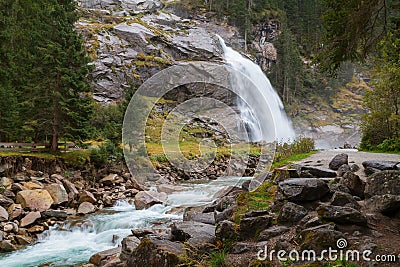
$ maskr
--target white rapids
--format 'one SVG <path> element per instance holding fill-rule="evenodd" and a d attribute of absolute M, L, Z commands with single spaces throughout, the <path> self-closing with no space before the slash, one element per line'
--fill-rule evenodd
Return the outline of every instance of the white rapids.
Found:
<path fill-rule="evenodd" d="M 60 229 L 59 227 L 52 227 L 33 245 L 21 250 L 11 253 L 0 255 L 0 266 L 14 267 L 33 266 L 38 266 L 42 264 L 50 264 L 50 266 L 62 266 L 82 264 L 88 262 L 90 256 L 100 251 L 116 247 L 120 243 L 123 238 L 131 233 L 131 229 L 146 227 L 165 227 L 172 222 L 182 220 L 182 212 L 174 212 L 173 208 L 204 205 L 208 203 L 212 202 L 214 194 L 224 187 L 230 185 L 235 185 L 245 180 L 247 178 L 235 177 L 222 177 L 217 180 L 206 183 L 197 184 L 191 183 L 182 184 L 187 190 L 170 194 L 165 205 L 158 204 L 144 210 L 136 210 L 133 204 L 130 204 L 126 201 L 120 201 L 114 207 L 103 210 L 95 214 L 80 219 L 80 226 L 72 226 L 73 223 Z"/>

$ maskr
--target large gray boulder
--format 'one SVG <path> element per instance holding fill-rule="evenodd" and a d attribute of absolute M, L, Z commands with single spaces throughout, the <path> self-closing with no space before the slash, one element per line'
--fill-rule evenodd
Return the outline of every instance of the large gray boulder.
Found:
<path fill-rule="evenodd" d="M 351 167 L 347 164 L 344 164 L 340 166 L 337 171 L 338 176 L 341 177 L 346 173 L 348 172 L 352 172 L 352 171 Z"/>
<path fill-rule="evenodd" d="M 358 203 L 353 197 L 353 196 L 349 194 L 344 192 L 336 191 L 332 197 L 331 200 L 331 204 L 335 206 L 344 206 L 353 208 L 359 210 L 361 207 Z"/>
<path fill-rule="evenodd" d="M 307 213 L 307 211 L 304 207 L 297 204 L 291 202 L 287 202 L 281 209 L 278 218 L 279 223 L 290 224 L 292 225 L 295 224 L 305 217 Z"/>
<path fill-rule="evenodd" d="M 126 261 L 133 252 L 134 252 L 141 242 L 139 238 L 135 236 L 126 236 L 121 242 L 121 250 L 120 257 L 121 261 Z"/>
<path fill-rule="evenodd" d="M 366 197 L 371 197 L 377 195 L 391 194 L 394 195 L 400 195 L 400 171 L 396 170 L 388 170 L 386 171 L 378 172 L 368 177 L 366 182 L 365 193 Z"/>
<path fill-rule="evenodd" d="M 237 240 L 239 237 L 239 235 L 235 227 L 235 225 L 233 222 L 226 220 L 219 222 L 216 228 L 215 233 L 217 239 L 222 241 L 226 240 L 233 241 Z"/>
<path fill-rule="evenodd" d="M 25 216 L 21 219 L 19 227 L 25 227 L 32 224 L 33 223 L 37 220 L 41 218 L 41 213 L 37 211 L 33 212 L 30 212 Z"/>
<path fill-rule="evenodd" d="M 352 172 L 348 172 L 344 174 L 340 181 L 340 184 L 344 185 L 349 189 L 351 194 L 357 196 L 361 198 L 364 198 L 365 192 L 364 194 L 365 188 L 365 183 L 359 176 Z"/>
<path fill-rule="evenodd" d="M 121 38 L 129 42 L 131 46 L 139 50 L 139 51 L 149 43 L 148 39 L 154 37 L 155 35 L 151 30 L 142 25 L 138 23 L 132 23 L 130 24 L 124 23 L 115 26 L 114 29 L 115 33 Z"/>
<path fill-rule="evenodd" d="M 53 200 L 53 204 L 56 205 L 62 204 L 63 203 L 68 202 L 68 194 L 66 190 L 63 185 L 55 183 L 54 183 L 47 185 L 45 188 L 49 193 L 51 196 Z"/>
<path fill-rule="evenodd" d="M 172 240 L 175 241 L 187 242 L 189 244 L 199 249 L 203 249 L 212 246 L 215 242 L 215 231 L 216 227 L 215 226 L 198 222 L 177 222 L 172 225 L 171 230 Z"/>
<path fill-rule="evenodd" d="M 311 201 L 318 200 L 325 196 L 329 192 L 329 188 L 327 184 L 323 181 L 319 179 L 315 178 L 296 178 L 292 179 L 288 179 L 278 184 L 278 192 L 281 196 L 278 197 L 279 200 L 300 201 Z"/>
<path fill-rule="evenodd" d="M 189 207 L 185 209 L 183 216 L 183 221 L 192 221 L 204 223 L 214 225 L 215 223 L 215 219 L 214 212 L 211 212 L 203 213 L 204 207 Z"/>
<path fill-rule="evenodd" d="M 88 202 L 93 204 L 94 203 L 97 201 L 94 195 L 90 192 L 86 190 L 81 190 L 83 191 L 79 192 L 79 203 Z"/>
<path fill-rule="evenodd" d="M 340 167 L 345 164 L 348 164 L 348 155 L 344 153 L 340 154 L 339 154 L 334 157 L 329 164 L 329 168 L 333 170 L 338 170 L 339 168 Z"/>
<path fill-rule="evenodd" d="M 154 267 L 173 267 L 177 266 L 180 262 L 181 257 L 185 255 L 184 245 L 181 243 L 158 238 L 153 236 L 149 236 L 142 239 L 139 245 L 129 257 L 128 255 L 127 266 L 134 267 L 141 267 L 145 266 Z"/>
<path fill-rule="evenodd" d="M 188 30 L 185 34 L 178 34 L 173 36 L 170 43 L 186 57 L 191 57 L 195 59 L 208 59 L 214 57 L 218 50 L 216 48 L 214 39 L 211 36 L 204 28 L 193 27 Z"/>
<path fill-rule="evenodd" d="M 89 262 L 97 266 L 103 266 L 101 265 L 100 265 L 102 261 L 114 255 L 122 253 L 121 252 L 121 247 L 115 247 L 117 248 L 113 248 L 98 252 L 94 254 L 90 257 Z"/>
<path fill-rule="evenodd" d="M 322 225 L 314 227 L 308 228 L 300 232 L 300 233 L 297 237 L 297 241 L 300 245 L 300 249 L 303 251 L 308 250 L 312 250 L 317 253 L 321 253 L 323 249 L 324 250 L 328 250 L 329 248 L 334 249 L 332 248 L 337 248 L 337 240 L 344 237 L 343 233 L 335 230 L 333 225 L 327 224 L 326 225 Z"/>
<path fill-rule="evenodd" d="M 260 241 L 268 241 L 268 240 L 277 236 L 279 236 L 291 230 L 289 229 L 291 228 L 284 226 L 274 226 L 260 232 L 259 236 L 257 240 Z"/>
<path fill-rule="evenodd" d="M 387 194 L 383 195 L 380 195 L 374 196 L 366 201 L 366 203 L 367 207 L 371 209 L 379 212 L 385 215 L 391 216 L 395 216 L 400 209 L 400 195 L 396 195 Z"/>
<path fill-rule="evenodd" d="M 80 214 L 87 214 L 95 212 L 96 208 L 92 203 L 88 202 L 83 202 L 79 205 L 77 213 Z"/>
<path fill-rule="evenodd" d="M 312 177 L 317 178 L 333 178 L 337 176 L 337 174 L 335 171 L 325 168 L 321 167 L 307 166 L 302 166 L 301 169 L 301 173 L 305 172 L 311 175 Z"/>
<path fill-rule="evenodd" d="M 364 161 L 362 164 L 364 168 L 371 168 L 383 171 L 384 170 L 399 170 L 399 168 L 400 167 L 396 166 L 400 164 L 400 161 L 387 161 L 374 160 L 370 161 Z"/>
<path fill-rule="evenodd" d="M 323 204 L 325 205 L 320 205 L 317 209 L 318 214 L 322 219 L 334 222 L 338 224 L 354 224 L 364 226 L 367 224 L 367 220 L 365 216 L 360 213 L 361 212 L 353 208 L 329 205 Z"/>
<path fill-rule="evenodd" d="M 264 215 L 264 216 L 245 218 L 243 218 L 240 222 L 240 235 L 243 239 L 254 238 L 255 238 L 257 234 L 266 229 L 271 225 L 272 217 L 273 216 L 268 215 Z"/>

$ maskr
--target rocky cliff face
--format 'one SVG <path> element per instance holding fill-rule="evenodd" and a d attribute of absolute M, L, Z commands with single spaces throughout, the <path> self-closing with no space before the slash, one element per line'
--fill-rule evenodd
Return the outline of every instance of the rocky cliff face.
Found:
<path fill-rule="evenodd" d="M 256 61 L 259 66 L 265 71 L 271 70 L 272 64 L 276 63 L 277 57 L 277 51 L 273 43 L 279 34 L 279 25 L 277 21 L 271 21 L 268 23 L 264 23 L 253 26 L 253 31 L 254 39 L 252 43 L 252 47 L 256 52 Z"/>
<path fill-rule="evenodd" d="M 197 60 L 221 60 L 221 53 L 218 40 L 214 34 L 220 34 L 225 40 L 237 39 L 238 34 L 235 29 L 226 25 L 211 22 L 201 15 L 195 16 L 181 17 L 171 13 L 174 9 L 167 1 L 165 5 L 160 0 L 81 0 L 79 4 L 82 16 L 76 26 L 83 36 L 86 42 L 86 47 L 93 61 L 93 74 L 94 100 L 105 103 L 120 101 L 123 97 L 125 89 L 142 82 L 157 72 L 178 61 Z"/>
<path fill-rule="evenodd" d="M 75 26 L 84 36 L 87 51 L 92 59 L 93 73 L 94 100 L 104 103 L 120 102 L 123 98 L 125 90 L 132 86 L 138 86 L 157 72 L 180 61 L 222 61 L 222 52 L 215 34 L 220 35 L 228 44 L 236 49 L 243 49 L 244 41 L 235 27 L 228 26 L 225 22 L 214 19 L 214 15 L 201 9 L 195 14 L 189 12 L 176 1 L 144 0 L 82 0 L 78 2 L 81 18 Z M 361 140 L 358 124 L 363 109 L 361 98 L 365 91 L 365 85 L 356 86 L 350 85 L 329 97 L 323 98 L 317 93 L 299 101 L 298 106 L 291 106 L 289 114 L 293 119 L 296 132 L 302 135 L 315 138 L 319 148 L 343 146 L 345 142 L 355 145 Z M 277 50 L 273 44 L 280 33 L 279 21 L 270 21 L 253 26 L 253 40 L 251 46 L 254 52 L 254 59 L 264 71 L 268 72 L 277 60 Z M 183 101 L 201 91 L 206 96 L 213 96 L 231 105 L 234 101 L 232 96 L 228 99 L 220 98 L 218 88 L 210 86 L 187 85 L 166 96 L 169 99 Z"/>

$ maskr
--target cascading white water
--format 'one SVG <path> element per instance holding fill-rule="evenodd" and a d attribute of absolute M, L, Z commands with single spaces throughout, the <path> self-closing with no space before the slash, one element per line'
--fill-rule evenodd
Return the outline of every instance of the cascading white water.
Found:
<path fill-rule="evenodd" d="M 277 93 L 272 86 L 269 80 L 259 66 L 250 60 L 244 57 L 239 53 L 226 45 L 222 38 L 218 35 L 224 54 L 224 58 L 227 64 L 233 69 L 231 80 L 231 85 L 242 99 L 238 98 L 237 104 L 242 118 L 249 132 L 251 141 L 289 141 L 295 139 L 295 133 L 292 127 L 291 122 L 286 115 L 283 104 Z M 268 105 L 271 114 L 260 114 L 259 110 L 262 110 L 260 105 Z M 237 70 L 242 75 L 237 75 Z M 243 79 L 244 76 L 248 79 Z"/>
<path fill-rule="evenodd" d="M 123 238 L 131 233 L 131 229 L 146 227 L 162 227 L 174 221 L 182 221 L 182 213 L 171 213 L 173 207 L 183 207 L 203 205 L 211 202 L 215 193 L 222 188 L 228 185 L 235 185 L 245 180 L 240 177 L 225 177 L 208 183 L 200 184 L 181 184 L 187 188 L 187 190 L 170 194 L 166 205 L 162 205 L 158 204 L 144 210 L 136 210 L 134 206 L 125 201 L 121 201 L 114 207 L 82 219 L 84 223 L 84 227 L 73 226 L 60 228 L 55 227 L 51 228 L 37 243 L 22 250 L 7 254 L 0 255 L 0 266 L 14 267 L 37 266 L 47 263 L 51 263 L 51 266 L 65 266 L 75 265 L 88 262 L 90 256 L 97 252 L 112 248 L 117 246 Z M 113 243 L 113 238 L 116 234 L 119 238 Z"/>

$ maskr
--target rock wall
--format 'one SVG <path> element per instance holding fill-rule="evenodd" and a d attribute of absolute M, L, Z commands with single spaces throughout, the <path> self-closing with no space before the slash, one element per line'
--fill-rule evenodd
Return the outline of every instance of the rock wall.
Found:
<path fill-rule="evenodd" d="M 214 34 L 218 34 L 227 39 L 237 39 L 237 31 L 226 25 L 210 22 L 200 15 L 192 18 L 182 18 L 170 12 L 173 8 L 164 6 L 161 1 L 153 0 L 136 0 L 132 1 L 118 0 L 84 0 L 79 2 L 79 10 L 82 14 L 81 19 L 77 22 L 76 27 L 85 40 L 86 48 L 92 60 L 93 72 L 94 99 L 99 102 L 107 103 L 112 102 L 119 102 L 123 97 L 124 91 L 132 85 L 137 86 L 159 71 L 179 61 L 196 60 L 208 61 L 213 60 L 221 60 L 221 53 L 218 40 Z"/>
<path fill-rule="evenodd" d="M 252 43 L 252 47 L 256 52 L 256 61 L 259 66 L 265 71 L 271 70 L 272 64 L 276 62 L 277 58 L 277 50 L 274 45 L 273 42 L 279 34 L 279 22 L 271 20 L 269 23 L 263 23 L 253 26 L 253 31 L 254 39 Z"/>

